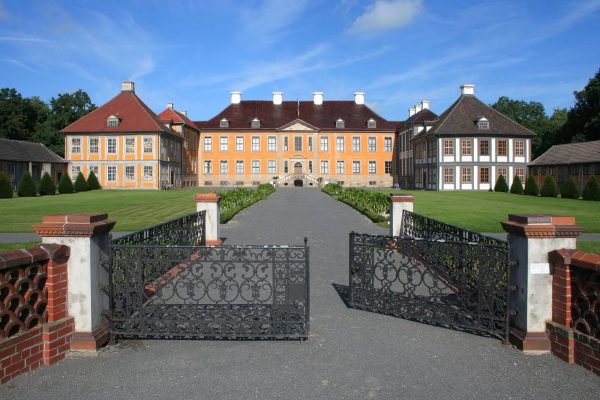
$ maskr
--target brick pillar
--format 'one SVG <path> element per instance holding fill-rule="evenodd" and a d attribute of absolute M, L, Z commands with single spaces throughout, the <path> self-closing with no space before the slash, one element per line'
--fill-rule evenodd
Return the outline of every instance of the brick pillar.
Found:
<path fill-rule="evenodd" d="M 109 272 L 101 266 L 101 262 L 109 258 L 110 231 L 116 223 L 107 219 L 107 214 L 95 213 L 77 213 L 43 216 L 42 223 L 34 226 L 35 231 L 42 237 L 42 242 L 62 244 L 70 247 L 70 258 L 67 265 L 68 273 L 68 288 L 67 303 L 68 314 L 75 319 L 75 331 L 71 343 L 71 350 L 96 350 L 108 342 L 110 335 L 109 325 L 102 315 L 103 310 L 109 310 L 109 300 L 108 295 L 105 291 L 109 284 Z"/>
<path fill-rule="evenodd" d="M 400 195 L 390 194 L 388 198 L 390 205 L 390 236 L 400 236 L 401 232 L 403 210 L 413 211 L 413 207 L 415 199 L 415 197 L 411 195 Z"/>
<path fill-rule="evenodd" d="M 195 200 L 197 203 L 197 211 L 206 211 L 205 222 L 205 231 L 206 245 L 220 245 L 224 242 L 219 237 L 219 231 L 220 213 L 219 202 L 221 197 L 215 193 L 199 193 L 194 196 Z"/>
<path fill-rule="evenodd" d="M 575 224 L 575 218 L 546 215 L 509 215 L 509 219 L 501 223 L 508 235 L 509 247 L 509 259 L 517 263 L 516 267 L 512 267 L 509 285 L 516 287 L 516 292 L 511 295 L 509 301 L 509 308 L 517 313 L 511 321 L 510 334 L 510 342 L 525 352 L 549 352 L 550 344 L 546 331 L 546 322 L 552 320 L 552 278 L 548 256 L 548 253 L 556 249 L 576 249 L 576 238 L 582 233 L 582 228 Z"/>

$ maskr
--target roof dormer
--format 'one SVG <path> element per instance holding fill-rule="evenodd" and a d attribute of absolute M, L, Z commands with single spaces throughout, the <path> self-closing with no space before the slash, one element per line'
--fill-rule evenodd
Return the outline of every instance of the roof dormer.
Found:
<path fill-rule="evenodd" d="M 373 129 L 376 128 L 376 121 L 372 118 L 370 118 L 367 122 L 367 126 L 369 129 Z"/>
<path fill-rule="evenodd" d="M 120 120 L 118 116 L 116 115 L 111 115 L 107 118 L 106 125 L 107 123 L 107 127 L 112 128 L 118 127 Z"/>
<path fill-rule="evenodd" d="M 484 117 L 480 117 L 476 120 L 477 128 L 481 130 L 485 130 L 489 129 L 489 120 Z"/>
<path fill-rule="evenodd" d="M 251 128 L 260 128 L 261 124 L 259 119 L 256 116 L 251 122 Z"/>
<path fill-rule="evenodd" d="M 340 119 L 337 119 L 335 124 L 336 128 L 343 128 L 341 129 L 345 128 L 345 123 L 343 119 L 339 118 Z"/>
<path fill-rule="evenodd" d="M 229 121 L 225 118 L 224 118 L 220 120 L 219 127 L 222 128 L 228 128 L 229 126 Z"/>

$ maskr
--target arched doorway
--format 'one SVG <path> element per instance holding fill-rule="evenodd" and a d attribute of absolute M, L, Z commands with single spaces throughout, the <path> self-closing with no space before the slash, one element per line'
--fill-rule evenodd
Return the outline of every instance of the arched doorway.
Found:
<path fill-rule="evenodd" d="M 295 180 L 294 181 L 294 187 L 303 187 L 303 183 L 304 183 L 302 179 L 297 179 Z"/>
<path fill-rule="evenodd" d="M 302 169 L 302 163 L 300 162 L 296 162 L 294 165 L 294 174 L 301 174 L 303 172 Z"/>

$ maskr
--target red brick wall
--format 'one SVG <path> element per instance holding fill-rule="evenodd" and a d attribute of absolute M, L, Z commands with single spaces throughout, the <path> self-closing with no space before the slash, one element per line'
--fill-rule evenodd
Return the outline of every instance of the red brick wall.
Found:
<path fill-rule="evenodd" d="M 67 316 L 67 263 L 69 256 L 69 247 L 53 244 L 37 246 L 26 250 L 13 251 L 0 254 L 0 314 L 3 318 L 0 322 L 0 384 L 6 383 L 14 377 L 43 365 L 51 365 L 63 359 L 70 346 L 70 342 L 74 329 L 74 319 Z"/>
<path fill-rule="evenodd" d="M 553 321 L 547 323 L 547 331 L 551 344 L 551 352 L 566 362 L 579 364 L 600 376 L 600 326 L 581 322 L 586 318 L 583 318 L 581 304 L 577 304 L 581 298 L 573 298 L 582 294 L 581 286 L 587 287 L 588 282 L 581 282 L 582 275 L 591 282 L 600 277 L 600 255 L 582 252 L 577 250 L 563 250 L 550 252 L 549 258 L 553 267 L 553 290 L 552 307 Z M 590 332 L 580 332 L 588 328 Z"/>

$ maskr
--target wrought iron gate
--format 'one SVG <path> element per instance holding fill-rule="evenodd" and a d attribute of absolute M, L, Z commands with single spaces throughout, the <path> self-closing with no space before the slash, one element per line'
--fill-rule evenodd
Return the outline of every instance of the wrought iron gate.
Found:
<path fill-rule="evenodd" d="M 350 305 L 353 307 L 439 325 L 493 335 L 506 340 L 508 328 L 508 279 L 509 269 L 507 265 L 508 251 L 507 243 L 409 212 L 404 210 L 402 236 L 398 237 L 350 233 L 350 270 L 349 285 Z"/>

